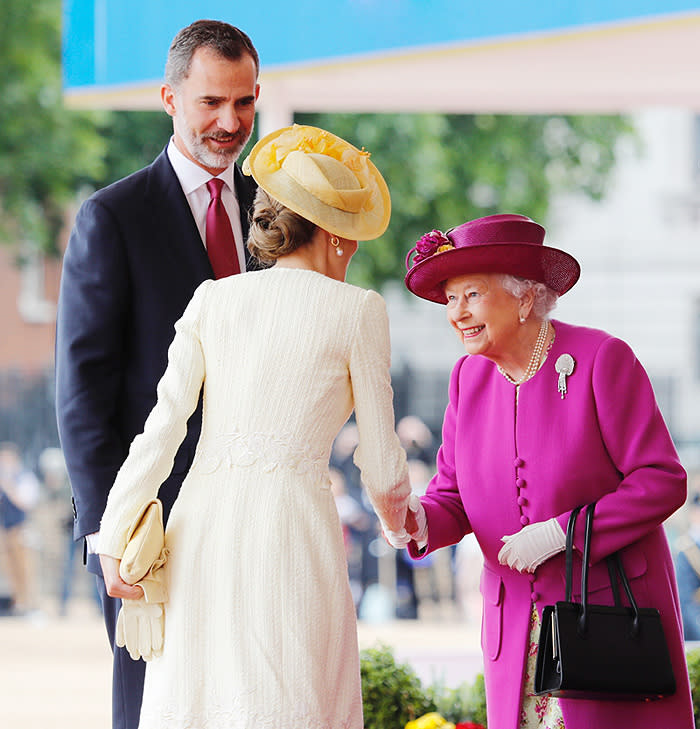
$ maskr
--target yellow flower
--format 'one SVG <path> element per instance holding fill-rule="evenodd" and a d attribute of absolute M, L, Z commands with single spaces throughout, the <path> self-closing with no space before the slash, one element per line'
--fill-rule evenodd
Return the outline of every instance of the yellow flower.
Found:
<path fill-rule="evenodd" d="M 452 723 L 447 721 L 438 712 L 431 712 L 405 724 L 405 729 L 455 729 L 455 725 Z"/>
<path fill-rule="evenodd" d="M 260 155 L 262 161 L 264 161 L 265 167 L 271 171 L 277 171 L 281 166 L 281 160 L 278 159 L 278 151 L 277 146 L 273 143 L 262 149 Z"/>

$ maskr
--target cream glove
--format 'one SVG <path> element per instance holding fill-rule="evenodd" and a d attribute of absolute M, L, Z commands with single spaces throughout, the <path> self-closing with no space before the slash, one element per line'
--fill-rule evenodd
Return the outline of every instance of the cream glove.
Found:
<path fill-rule="evenodd" d="M 135 600 L 123 599 L 116 626 L 116 645 L 126 647 L 132 659 L 137 661 L 140 657 L 147 661 L 162 654 L 164 629 L 164 612 L 162 603 L 149 603 L 144 599 Z"/>
<path fill-rule="evenodd" d="M 167 550 L 163 549 L 160 556 L 153 564 L 144 577 L 137 584 L 143 589 L 144 597 L 138 600 L 123 599 L 116 626 L 116 642 L 118 646 L 126 647 L 132 659 L 136 661 L 140 657 L 147 661 L 162 654 L 164 635 L 164 604 L 167 600 L 167 590 L 163 568 L 167 558 Z"/>
<path fill-rule="evenodd" d="M 520 531 L 512 535 L 507 535 L 502 538 L 504 545 L 499 552 L 498 559 L 500 563 L 521 572 L 534 572 L 539 565 L 554 555 L 566 549 L 566 537 L 564 532 L 556 519 L 552 518 L 544 522 L 538 522 L 524 526 Z"/>

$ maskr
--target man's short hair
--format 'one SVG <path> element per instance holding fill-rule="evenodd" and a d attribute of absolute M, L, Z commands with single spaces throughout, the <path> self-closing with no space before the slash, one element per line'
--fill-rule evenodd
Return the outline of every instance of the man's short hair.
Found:
<path fill-rule="evenodd" d="M 225 58 L 236 61 L 246 54 L 250 55 L 254 61 L 256 69 L 256 74 L 259 73 L 259 59 L 257 51 L 248 35 L 233 25 L 221 21 L 209 20 L 198 20 L 179 31 L 171 43 L 165 67 L 165 82 L 175 89 L 189 74 L 192 59 L 196 51 L 201 48 L 208 48 Z"/>

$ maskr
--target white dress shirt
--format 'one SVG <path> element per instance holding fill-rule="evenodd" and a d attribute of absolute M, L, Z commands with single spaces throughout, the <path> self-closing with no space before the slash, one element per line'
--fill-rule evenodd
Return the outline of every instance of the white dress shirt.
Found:
<path fill-rule="evenodd" d="M 212 178 L 211 174 L 187 158 L 179 151 L 171 137 L 167 150 L 168 156 L 187 199 L 204 245 L 206 246 L 206 215 L 210 199 L 206 184 Z M 245 271 L 245 252 L 242 228 L 240 218 L 240 210 L 234 187 L 234 165 L 232 164 L 216 177 L 223 180 L 225 184 L 222 189 L 221 198 L 229 217 L 234 237 L 241 272 Z"/>

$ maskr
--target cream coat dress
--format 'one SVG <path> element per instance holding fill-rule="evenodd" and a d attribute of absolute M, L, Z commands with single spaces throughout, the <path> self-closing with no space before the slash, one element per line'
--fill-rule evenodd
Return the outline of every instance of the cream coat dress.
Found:
<path fill-rule="evenodd" d="M 166 371 L 158 387 L 158 401 L 116 478 L 101 525 L 99 551 L 119 558 L 124 550 L 127 527 L 142 504 L 154 496 L 168 473 L 203 386 L 203 424 L 197 452 L 166 526 L 168 600 L 166 607 L 163 655 L 148 663 L 140 729 L 359 729 L 363 726 L 356 619 L 348 581 L 342 532 L 330 486 L 328 465 L 333 439 L 354 409 L 361 441 L 354 457 L 374 507 L 390 528 L 402 528 L 409 492 L 404 453 L 395 434 L 389 371 L 390 346 L 385 304 L 379 294 L 336 281 L 315 272 L 277 267 L 201 284 L 177 325 Z"/>

